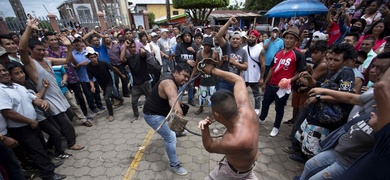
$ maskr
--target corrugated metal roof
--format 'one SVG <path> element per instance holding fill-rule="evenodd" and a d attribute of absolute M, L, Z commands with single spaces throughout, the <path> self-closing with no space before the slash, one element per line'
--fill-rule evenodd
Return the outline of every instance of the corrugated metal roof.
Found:
<path fill-rule="evenodd" d="M 250 12 L 246 12 L 239 10 L 215 10 L 209 15 L 211 16 L 218 19 L 228 19 L 233 16 L 238 17 L 257 17 L 262 15 Z"/>

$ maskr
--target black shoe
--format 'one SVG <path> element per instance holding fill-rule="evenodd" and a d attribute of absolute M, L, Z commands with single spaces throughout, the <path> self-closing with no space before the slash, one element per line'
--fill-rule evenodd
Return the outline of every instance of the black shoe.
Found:
<path fill-rule="evenodd" d="M 292 125 L 294 124 L 294 122 L 291 118 L 290 120 L 283 122 L 283 124 Z"/>
<path fill-rule="evenodd" d="M 59 162 L 55 162 L 53 163 L 55 168 L 56 168 L 60 167 L 63 163 L 63 161 L 57 161 Z"/>
<path fill-rule="evenodd" d="M 290 154 L 289 157 L 290 159 L 300 163 L 305 164 L 307 160 L 308 159 L 304 159 L 300 154 Z"/>
<path fill-rule="evenodd" d="M 193 105 L 191 106 L 196 106 L 196 105 L 192 99 L 190 100 L 188 100 L 188 104 Z"/>
<path fill-rule="evenodd" d="M 52 180 L 59 180 L 64 179 L 68 176 L 64 175 L 55 173 L 52 178 Z"/>
<path fill-rule="evenodd" d="M 298 149 L 297 149 L 290 147 L 285 147 L 284 146 L 283 151 L 289 154 L 299 154 L 302 152 Z"/>
<path fill-rule="evenodd" d="M 131 97 L 130 94 L 126 94 L 124 95 L 123 96 L 123 97 L 127 97 L 127 98 Z"/>

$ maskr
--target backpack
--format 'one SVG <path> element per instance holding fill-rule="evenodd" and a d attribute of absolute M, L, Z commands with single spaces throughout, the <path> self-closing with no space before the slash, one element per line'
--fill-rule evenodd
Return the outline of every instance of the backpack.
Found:
<path fill-rule="evenodd" d="M 144 50 L 146 51 L 146 56 L 147 72 L 150 74 L 154 74 L 160 72 L 161 70 L 162 65 L 159 62 L 156 58 L 156 57 L 151 54 L 148 50 Z"/>

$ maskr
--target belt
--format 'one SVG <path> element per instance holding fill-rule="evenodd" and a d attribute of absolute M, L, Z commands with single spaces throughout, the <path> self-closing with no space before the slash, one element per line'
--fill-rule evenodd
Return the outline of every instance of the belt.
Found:
<path fill-rule="evenodd" d="M 237 174 L 244 174 L 250 172 L 253 168 L 253 167 L 248 170 L 249 171 L 241 172 L 236 169 L 228 162 L 227 162 L 229 167 L 230 167 L 233 172 Z"/>

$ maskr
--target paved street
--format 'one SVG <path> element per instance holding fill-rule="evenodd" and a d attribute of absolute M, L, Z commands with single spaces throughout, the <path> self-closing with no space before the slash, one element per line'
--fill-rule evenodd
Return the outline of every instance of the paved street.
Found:
<path fill-rule="evenodd" d="M 82 126 L 80 122 L 75 122 L 78 143 L 83 144 L 86 149 L 79 151 L 67 151 L 75 155 L 64 161 L 66 162 L 60 167 L 55 172 L 67 175 L 67 179 L 79 179 L 86 180 L 91 179 L 98 180 L 115 179 L 113 180 L 128 179 L 137 179 L 141 180 L 152 179 L 203 179 L 217 164 L 217 162 L 224 156 L 209 153 L 203 148 L 201 137 L 190 134 L 186 136 L 177 138 L 177 149 L 178 157 L 183 166 L 189 173 L 185 176 L 180 176 L 173 174 L 169 169 L 168 160 L 165 150 L 163 139 L 146 124 L 142 117 L 137 121 L 130 123 L 130 120 L 133 116 L 131 107 L 130 98 L 126 98 L 124 107 L 114 107 L 115 121 L 109 123 L 106 118 L 107 116 L 107 111 L 96 116 L 93 122 L 94 127 L 88 127 Z M 289 141 L 284 138 L 291 130 L 291 126 L 282 125 L 279 135 L 273 139 L 269 136 L 275 115 L 274 106 L 271 106 L 269 115 L 264 126 L 260 126 L 259 155 L 255 169 L 255 173 L 259 179 L 279 179 L 283 180 L 288 179 L 292 179 L 295 175 L 299 175 L 303 167 L 301 164 L 294 162 L 289 159 L 287 154 L 282 151 L 282 148 L 289 145 Z M 194 114 L 198 107 L 191 107 L 188 116 L 191 120 L 188 124 L 188 128 L 199 132 L 196 127 L 197 122 L 208 115 L 209 107 L 205 106 L 205 111 L 199 115 Z M 292 109 L 289 100 L 284 120 L 285 121 L 291 118 Z M 253 105 L 253 99 L 251 91 L 250 95 Z M 212 129 L 218 125 L 211 125 Z M 183 101 L 186 102 L 186 96 Z"/>

